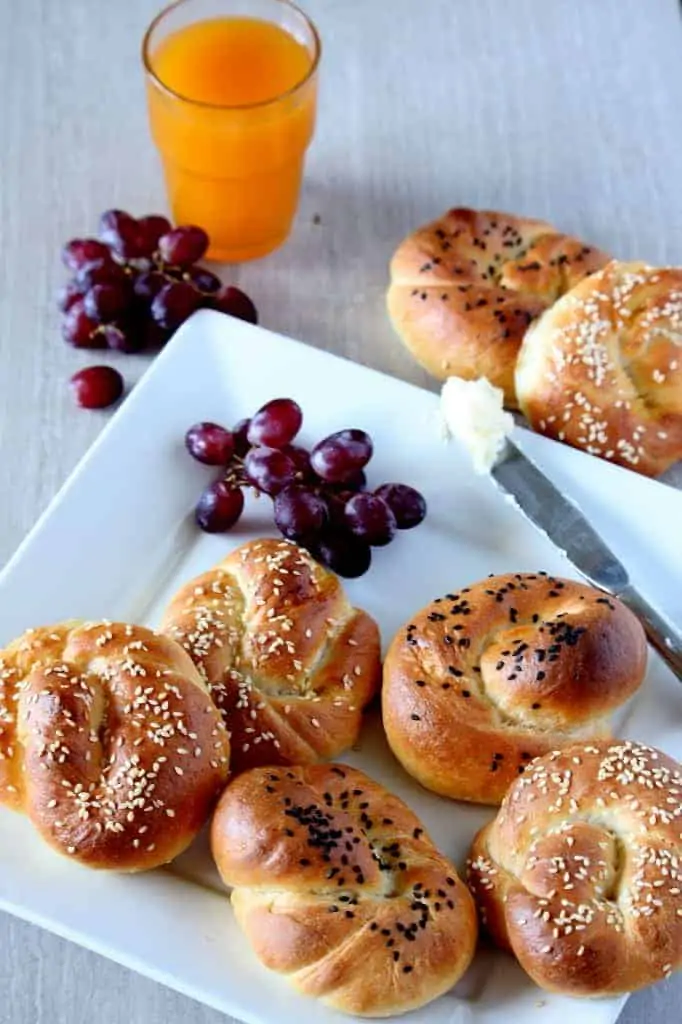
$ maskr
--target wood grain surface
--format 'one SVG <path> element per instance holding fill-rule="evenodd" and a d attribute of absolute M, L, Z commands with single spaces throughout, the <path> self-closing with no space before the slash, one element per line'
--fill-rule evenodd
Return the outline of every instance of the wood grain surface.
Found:
<path fill-rule="evenodd" d="M 548 219 L 625 258 L 642 258 L 655 263 L 682 263 L 682 21 L 677 0 L 362 0 L 305 0 L 324 40 L 319 122 L 294 235 L 281 251 L 261 262 L 220 271 L 253 294 L 264 325 L 420 384 L 431 385 L 393 337 L 383 309 L 387 259 L 402 235 L 452 204 L 497 207 Z M 0 0 L 0 462 L 4 487 L 0 511 L 0 563 L 6 559 L 107 421 L 107 414 L 85 413 L 71 407 L 65 379 L 93 359 L 61 342 L 52 294 L 64 277 L 57 252 L 67 238 L 92 232 L 101 209 L 117 205 L 139 214 L 165 208 L 160 172 L 147 131 L 139 48 L 144 28 L 160 3 L 153 0 Z M 225 1017 L 31 926 L 0 915 L 0 1021 L 15 1024 L 149 1024 L 218 1024 Z M 622 1024 L 679 1021 L 682 978 L 631 998 Z M 113 357 L 132 386 L 147 366 L 144 357 Z"/>

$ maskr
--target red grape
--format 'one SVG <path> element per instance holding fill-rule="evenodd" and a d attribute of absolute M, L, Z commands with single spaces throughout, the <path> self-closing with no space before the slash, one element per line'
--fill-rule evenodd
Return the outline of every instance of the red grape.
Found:
<path fill-rule="evenodd" d="M 263 446 L 249 449 L 244 461 L 244 468 L 247 476 L 252 484 L 264 493 L 274 495 L 295 480 L 295 467 L 293 461 L 284 453 L 279 450 Z"/>
<path fill-rule="evenodd" d="M 328 491 L 337 492 L 350 492 L 349 497 L 355 492 L 364 491 L 367 485 L 367 478 L 364 469 L 360 469 L 350 477 L 339 484 L 327 484 Z"/>
<path fill-rule="evenodd" d="M 184 282 L 173 282 L 167 284 L 155 295 L 151 305 L 151 314 L 156 323 L 166 330 L 173 331 L 183 323 L 200 305 L 201 298 L 198 292 L 190 285 Z"/>
<path fill-rule="evenodd" d="M 97 284 L 124 284 L 128 283 L 128 277 L 123 267 L 109 257 L 94 260 L 81 267 L 76 276 L 76 281 L 84 292 Z"/>
<path fill-rule="evenodd" d="M 244 505 L 244 497 L 241 489 L 232 487 L 224 481 L 218 480 L 209 485 L 203 492 L 200 497 L 195 510 L 195 520 L 204 531 L 212 533 L 223 532 L 230 529 L 239 519 L 242 513 Z"/>
<path fill-rule="evenodd" d="M 275 448 L 280 448 L 291 442 L 300 429 L 302 422 L 302 412 L 298 404 L 291 399 L 285 398 L 272 400 L 260 408 L 251 419 L 248 431 L 248 442 L 253 445 L 263 445 Z"/>
<path fill-rule="evenodd" d="M 136 220 L 123 210 L 112 209 L 104 212 L 101 216 L 99 224 L 99 235 L 102 241 L 106 243 L 115 254 L 124 259 L 133 259 L 145 255 L 142 233 Z"/>
<path fill-rule="evenodd" d="M 68 242 L 62 249 L 62 261 L 69 270 L 78 271 L 86 264 L 100 258 L 110 259 L 110 253 L 106 245 L 97 239 L 86 238 L 84 239 L 74 239 Z"/>
<path fill-rule="evenodd" d="M 327 520 L 327 508 L 324 499 L 314 492 L 298 485 L 289 485 L 282 490 L 274 497 L 274 518 L 276 526 L 286 538 L 299 541 L 313 537 L 321 531 Z"/>
<path fill-rule="evenodd" d="M 110 349 L 129 354 L 139 353 L 147 344 L 144 330 L 133 323 L 124 325 L 111 323 L 103 325 L 99 328 L 98 334 L 100 334 Z"/>
<path fill-rule="evenodd" d="M 166 344 L 170 337 L 170 333 L 162 328 L 152 320 L 147 319 L 143 319 L 140 328 L 143 339 L 143 347 L 148 348 L 156 348 L 161 347 Z"/>
<path fill-rule="evenodd" d="M 318 541 L 313 551 L 315 557 L 335 573 L 346 578 L 355 578 L 361 576 L 369 569 L 372 557 L 370 547 L 350 534 L 342 532 L 331 532 Z"/>
<path fill-rule="evenodd" d="M 332 483 L 343 483 L 351 480 L 364 465 L 370 460 L 373 450 L 372 442 L 368 434 L 358 429 L 348 429 L 334 433 L 318 443 L 311 453 L 311 465 L 316 474 L 324 481 Z"/>
<path fill-rule="evenodd" d="M 120 317 L 129 309 L 131 301 L 131 293 L 128 285 L 109 283 L 96 284 L 85 293 L 83 301 L 85 311 L 88 316 L 99 323 L 110 322 Z"/>
<path fill-rule="evenodd" d="M 250 423 L 250 418 L 244 418 L 235 425 L 232 430 L 234 441 L 235 454 L 242 458 L 246 455 L 250 447 L 247 436 Z"/>
<path fill-rule="evenodd" d="M 80 407 L 94 409 L 107 407 L 118 401 L 124 391 L 124 383 L 121 374 L 113 368 L 108 366 L 92 366 L 75 373 L 70 380 L 70 386 L 76 402 Z"/>
<path fill-rule="evenodd" d="M 222 286 L 222 282 L 216 275 L 202 267 L 190 267 L 185 274 L 185 278 L 204 295 L 214 294 L 219 291 Z"/>
<path fill-rule="evenodd" d="M 226 466 L 232 457 L 234 450 L 234 439 L 232 434 L 220 425 L 209 422 L 201 422 L 192 426 L 186 433 L 185 442 L 187 449 L 192 457 L 203 464 L 217 466 Z"/>
<path fill-rule="evenodd" d="M 354 495 L 346 504 L 344 512 L 345 521 L 351 532 L 359 539 L 372 546 L 383 546 L 389 543 L 393 539 L 396 529 L 396 522 L 394 514 L 383 499 L 371 494 L 359 493 Z"/>
<path fill-rule="evenodd" d="M 96 321 L 89 317 L 85 311 L 83 299 L 76 299 L 63 317 L 61 327 L 62 336 L 70 344 L 79 348 L 99 348 L 104 347 L 105 341 L 97 331 L 98 325 Z"/>
<path fill-rule="evenodd" d="M 83 290 L 76 280 L 72 279 L 60 288 L 57 293 L 57 304 L 59 309 L 63 312 L 67 312 L 77 299 L 82 299 L 84 294 Z"/>
<path fill-rule="evenodd" d="M 167 218 L 161 215 L 149 215 L 141 218 L 137 221 L 137 228 L 140 244 L 140 248 L 144 256 L 150 257 L 156 252 L 160 237 L 171 230 L 171 225 Z"/>
<path fill-rule="evenodd" d="M 398 529 L 409 529 L 418 525 L 424 519 L 427 509 L 426 501 L 418 491 L 408 485 L 397 483 L 390 483 L 379 486 L 373 493 L 384 500 L 394 514 Z"/>
<path fill-rule="evenodd" d="M 181 267 L 188 267 L 197 262 L 204 256 L 209 244 L 209 237 L 202 228 L 190 225 L 176 227 L 162 235 L 158 241 L 158 250 L 163 261 L 170 264 Z"/>
<path fill-rule="evenodd" d="M 211 298 L 210 307 L 218 311 L 253 324 L 258 324 L 258 316 L 256 308 L 250 298 L 238 288 L 231 286 L 227 286 Z"/>
<path fill-rule="evenodd" d="M 155 271 L 146 271 L 135 276 L 133 287 L 134 294 L 140 299 L 145 300 L 150 303 L 155 296 L 168 282 L 162 273 Z"/>
<path fill-rule="evenodd" d="M 294 464 L 296 471 L 297 480 L 300 482 L 305 481 L 311 481 L 314 477 L 310 464 L 310 454 L 307 449 L 297 445 L 287 444 L 280 449 L 287 454 Z"/>

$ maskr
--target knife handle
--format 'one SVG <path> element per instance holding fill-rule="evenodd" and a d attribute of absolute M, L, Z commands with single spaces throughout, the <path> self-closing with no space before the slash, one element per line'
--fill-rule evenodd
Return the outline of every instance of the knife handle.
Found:
<path fill-rule="evenodd" d="M 680 681 L 682 681 L 682 635 L 676 627 L 644 599 L 631 585 L 627 585 L 616 595 L 640 619 L 649 641 Z"/>

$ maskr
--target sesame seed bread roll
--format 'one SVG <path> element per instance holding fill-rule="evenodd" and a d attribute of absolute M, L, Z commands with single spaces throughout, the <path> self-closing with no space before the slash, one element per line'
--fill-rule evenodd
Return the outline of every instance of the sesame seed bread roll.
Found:
<path fill-rule="evenodd" d="M 90 867 L 132 872 L 150 869 L 173 860 L 190 844 L 209 816 L 228 776 L 229 742 L 223 722 L 191 660 L 177 643 L 140 626 L 105 622 L 67 623 L 28 631 L 0 653 L 0 802 L 27 814 L 42 837 L 59 852 Z"/>
<path fill-rule="evenodd" d="M 579 745 L 540 757 L 509 790 L 495 819 L 478 833 L 471 849 L 468 878 L 483 923 L 495 943 L 515 955 L 525 971 L 542 989 L 573 996 L 610 996 L 630 992 L 667 977 L 682 966 L 682 767 L 667 755 L 642 744 L 618 740 Z"/>
<path fill-rule="evenodd" d="M 494 576 L 433 601 L 396 634 L 385 659 L 382 695 L 383 724 L 391 749 L 406 770 L 426 788 L 449 798 L 499 805 L 508 787 L 534 757 L 585 738 L 611 735 L 609 716 L 635 692 L 645 676 L 647 649 L 644 631 L 638 619 L 619 601 L 583 584 L 537 573 Z"/>
<path fill-rule="evenodd" d="M 607 254 L 557 230 L 544 221 L 497 212 L 455 208 L 406 237 L 395 252 L 390 265 L 391 281 L 387 297 L 388 313 L 396 332 L 418 362 L 437 379 L 456 376 L 471 380 L 484 377 L 504 392 L 506 406 L 516 408 L 514 369 L 519 348 L 529 323 L 586 275 L 602 267 L 609 259 Z"/>
<path fill-rule="evenodd" d="M 373 618 L 351 606 L 337 577 L 313 560 L 306 551 L 289 541 L 265 539 L 244 544 L 211 570 L 181 588 L 164 614 L 162 629 L 186 649 L 207 684 L 231 735 L 233 773 L 260 765 L 316 762 L 336 756 L 356 742 L 361 725 L 363 709 L 378 691 L 381 671 L 379 630 Z"/>
<path fill-rule="evenodd" d="M 261 962 L 281 974 L 299 991 L 343 1012 L 371 1017 L 388 1016 L 421 1007 L 448 990 L 459 980 L 473 958 L 478 927 L 473 900 L 450 862 L 438 852 L 419 821 L 404 803 L 363 773 L 345 765 L 324 765 L 277 769 L 255 769 L 239 776 L 224 792 L 213 819 L 211 837 L 213 855 L 222 878 L 232 888 L 231 899 L 236 918 Z"/>
<path fill-rule="evenodd" d="M 526 335 L 516 367 L 516 388 L 520 406 L 534 430 L 648 476 L 656 476 L 682 458 L 682 268 L 654 268 L 642 263 L 612 263 L 579 284 L 546 312 Z"/>

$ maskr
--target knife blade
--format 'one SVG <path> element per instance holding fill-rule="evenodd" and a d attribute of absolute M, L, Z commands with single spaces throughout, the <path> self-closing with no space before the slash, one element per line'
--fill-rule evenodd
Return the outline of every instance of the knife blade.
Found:
<path fill-rule="evenodd" d="M 646 601 L 632 585 L 626 569 L 573 502 L 560 492 L 538 467 L 511 441 L 507 439 L 505 448 L 490 472 L 497 487 L 511 497 L 524 516 L 540 531 L 545 534 L 591 584 L 618 598 L 638 616 L 650 641 L 678 678 L 682 681 L 682 633 L 660 612 Z"/>

